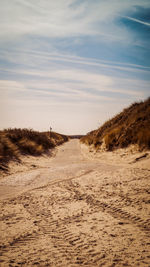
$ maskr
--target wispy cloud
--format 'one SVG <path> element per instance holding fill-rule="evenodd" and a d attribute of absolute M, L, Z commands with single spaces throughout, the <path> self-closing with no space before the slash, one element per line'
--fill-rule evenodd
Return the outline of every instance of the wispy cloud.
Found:
<path fill-rule="evenodd" d="M 20 91 L 22 92 L 26 90 L 26 89 L 23 84 L 17 81 L 7 80 L 0 80 L 0 88 L 1 92 L 5 93 L 7 90 L 14 91 L 12 92 L 16 91 Z"/>
<path fill-rule="evenodd" d="M 8 51 L 2 51 L 2 53 L 0 56 L 1 59 L 7 59 L 9 62 L 17 64 L 21 60 L 23 65 L 24 64 L 28 64 L 31 66 L 29 67 L 37 66 L 36 61 L 37 58 L 39 66 L 41 62 L 45 61 L 48 65 L 48 62 L 64 62 L 62 63 L 68 62 L 66 63 L 80 64 L 90 66 L 100 67 L 109 68 L 128 71 L 132 71 L 132 72 L 140 70 L 141 71 L 145 71 L 149 72 L 150 70 L 150 66 L 147 66 L 136 64 L 127 63 L 123 62 L 119 62 L 104 60 L 93 59 L 81 57 L 76 55 L 72 55 L 61 53 L 55 53 L 57 52 L 52 53 L 46 52 L 42 52 L 35 50 L 12 50 Z"/>
<path fill-rule="evenodd" d="M 50 72 L 42 71 L 20 71 L 24 75 L 28 75 L 22 83 L 13 81 L 0 81 L 0 88 L 2 92 L 13 92 L 20 91 L 25 96 L 29 96 L 35 98 L 44 96 L 51 97 L 59 97 L 59 101 L 66 100 L 74 102 L 75 101 L 86 101 L 90 102 L 102 100 L 113 101 L 117 98 L 121 99 L 121 95 L 128 97 L 138 97 L 144 98 L 144 94 L 148 91 L 149 87 L 149 83 L 138 80 L 118 78 L 119 77 L 114 77 L 92 73 L 86 70 L 70 69 L 66 69 L 64 70 L 54 70 Z M 34 76 L 34 79 L 30 80 L 30 76 Z M 36 78 L 37 77 L 43 78 L 37 81 Z M 117 97 L 116 93 L 121 94 Z M 142 87 L 143 90 L 138 90 Z M 16 72 L 19 74 L 19 70 Z M 110 97 L 108 93 L 112 95 Z"/>
<path fill-rule="evenodd" d="M 11 2 L 7 0 L 2 0 L 0 16 L 1 18 L 0 37 L 8 39 L 21 36 L 33 35 L 48 36 L 52 38 L 59 37 L 84 36 L 91 35 L 89 36 L 101 35 L 107 38 L 119 38 L 125 40 L 126 36 L 128 33 L 125 29 L 121 30 L 114 22 L 117 13 L 123 15 L 128 9 L 133 10 L 135 5 L 148 7 L 148 1 L 133 0 L 131 1 L 110 0 L 104 1 L 80 1 L 82 2 L 71 0 L 41 1 L 41 0 L 35 3 L 33 0 L 28 1 L 18 0 L 19 1 L 13 0 Z M 115 32 L 117 29 L 117 35 Z"/>

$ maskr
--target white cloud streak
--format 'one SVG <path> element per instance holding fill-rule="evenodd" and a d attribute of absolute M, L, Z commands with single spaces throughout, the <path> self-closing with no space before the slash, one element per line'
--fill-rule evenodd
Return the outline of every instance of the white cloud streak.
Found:
<path fill-rule="evenodd" d="M 122 17 L 135 22 L 142 24 L 146 26 L 150 27 L 150 23 L 146 22 L 143 21 L 132 17 L 126 16 L 120 16 Z"/>

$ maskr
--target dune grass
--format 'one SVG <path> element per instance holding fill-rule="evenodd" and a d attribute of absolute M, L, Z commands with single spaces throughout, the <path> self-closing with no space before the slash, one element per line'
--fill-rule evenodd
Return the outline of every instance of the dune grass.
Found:
<path fill-rule="evenodd" d="M 50 132 L 38 132 L 31 129 L 16 129 L 18 128 L 13 129 L 9 128 L 11 129 L 6 129 L 2 131 L 0 131 L 0 162 L 1 166 L 5 164 L 6 165 L 11 160 L 20 160 L 20 156 L 23 155 L 29 155 L 38 156 L 49 151 L 49 149 L 51 149 L 58 145 L 62 144 L 64 142 L 68 141 L 68 137 L 54 132 L 48 133 Z"/>
<path fill-rule="evenodd" d="M 88 145 L 93 145 L 98 148 L 105 145 L 106 150 L 110 151 L 114 150 L 118 148 L 122 148 L 127 147 L 132 144 L 136 144 L 139 146 L 139 150 L 150 149 L 150 97 L 146 100 L 138 103 L 133 104 L 111 119 L 103 124 L 100 128 L 89 133 L 81 139 L 81 143 L 82 142 Z"/>

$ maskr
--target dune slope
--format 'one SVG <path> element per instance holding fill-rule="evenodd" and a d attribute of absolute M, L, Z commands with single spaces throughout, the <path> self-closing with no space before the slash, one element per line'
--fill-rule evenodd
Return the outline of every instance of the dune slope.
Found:
<path fill-rule="evenodd" d="M 133 104 L 129 107 L 125 109 L 119 114 L 105 123 L 99 128 L 89 133 L 81 139 L 81 143 L 82 142 L 89 145 L 94 145 L 94 147 L 99 148 L 104 147 L 108 150 L 114 150 L 118 148 L 122 148 L 127 147 L 132 144 L 137 144 L 140 150 L 150 149 L 150 98 L 149 98 L 143 102 Z"/>

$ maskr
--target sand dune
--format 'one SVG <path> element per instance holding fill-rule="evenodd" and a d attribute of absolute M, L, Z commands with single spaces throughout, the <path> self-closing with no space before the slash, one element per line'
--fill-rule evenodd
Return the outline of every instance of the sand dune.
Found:
<path fill-rule="evenodd" d="M 93 151 L 89 152 L 85 145 L 80 145 L 79 140 L 72 140 L 58 148 L 51 158 L 45 156 L 37 158 L 31 157 L 27 157 L 23 158 L 23 164 L 12 163 L 11 168 L 11 173 L 5 176 L 0 179 L 0 206 L 1 210 L 0 221 L 0 266 L 61 266 L 59 267 L 89 266 L 93 267 L 98 266 L 150 266 L 150 207 L 150 185 L 149 181 L 150 175 L 150 156 L 148 152 L 145 156 L 133 149 L 127 150 L 120 150 L 113 152 L 96 153 Z"/>

